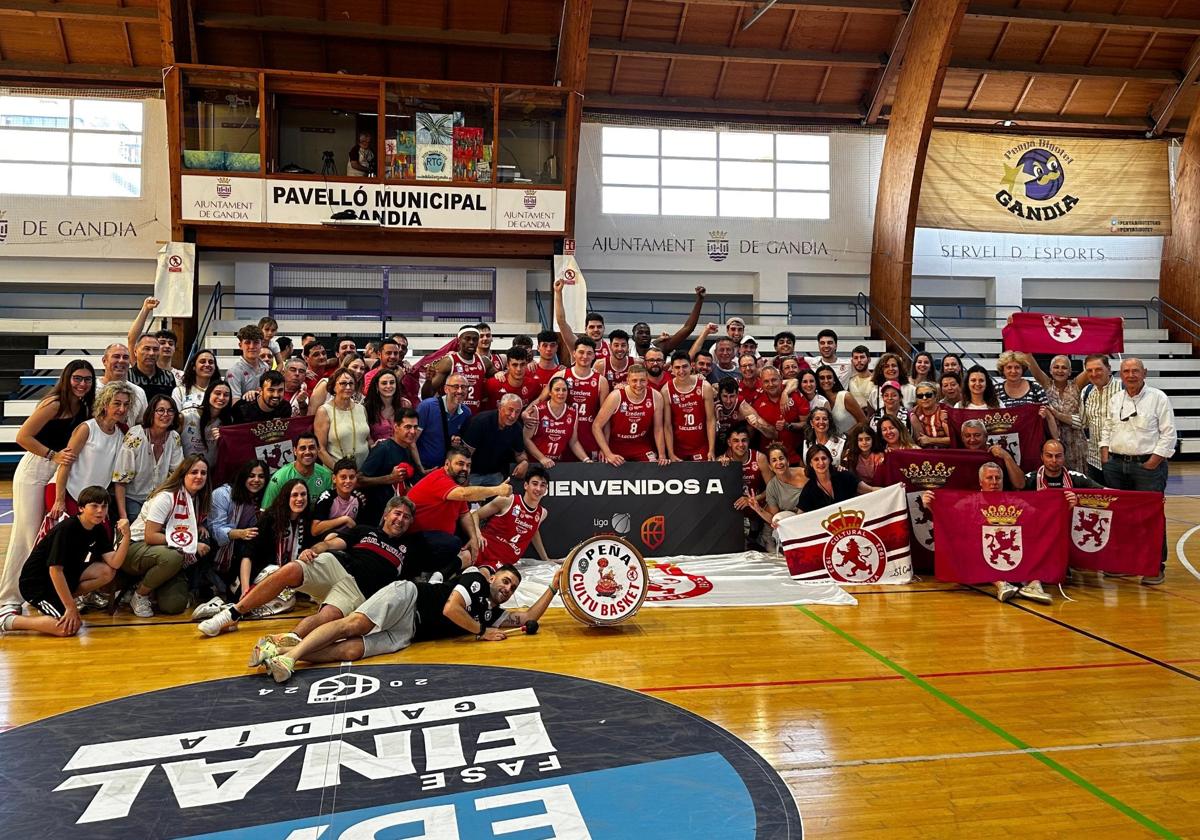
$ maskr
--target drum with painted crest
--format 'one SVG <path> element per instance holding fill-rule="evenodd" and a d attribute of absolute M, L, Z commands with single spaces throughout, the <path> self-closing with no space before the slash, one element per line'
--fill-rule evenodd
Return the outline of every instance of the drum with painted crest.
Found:
<path fill-rule="evenodd" d="M 598 535 L 582 541 L 571 551 L 561 568 L 559 581 L 561 597 L 568 614 L 581 623 L 592 626 L 612 626 L 628 621 L 637 613 L 646 597 L 649 583 L 647 566 L 640 552 L 624 539 L 611 535 Z"/>

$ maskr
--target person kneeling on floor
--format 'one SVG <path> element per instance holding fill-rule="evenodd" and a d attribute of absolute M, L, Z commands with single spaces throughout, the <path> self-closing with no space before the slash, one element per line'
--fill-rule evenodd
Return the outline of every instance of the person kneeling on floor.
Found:
<path fill-rule="evenodd" d="M 0 635 L 11 630 L 24 630 L 62 637 L 75 636 L 82 624 L 75 598 L 101 588 L 110 583 L 124 563 L 130 543 L 129 521 L 122 519 L 115 524 L 120 540 L 115 549 L 105 524 L 108 512 L 108 493 L 103 487 L 90 486 L 83 489 L 77 499 L 80 513 L 61 521 L 35 546 L 22 567 L 19 583 L 22 598 L 40 610 L 42 616 L 25 616 L 10 607 L 6 613 L 0 611 Z"/>
<path fill-rule="evenodd" d="M 540 618 L 558 592 L 557 577 L 528 611 L 516 613 L 503 609 L 522 579 L 515 566 L 503 565 L 497 570 L 470 568 L 454 580 L 437 584 L 399 581 L 386 585 L 345 618 L 321 626 L 301 640 L 294 633 L 261 638 L 250 661 L 259 659 L 277 683 L 289 680 L 299 662 L 320 663 L 348 661 L 397 652 L 415 642 L 473 634 L 478 641 L 504 641 L 507 637 L 500 627 L 521 627 Z"/>

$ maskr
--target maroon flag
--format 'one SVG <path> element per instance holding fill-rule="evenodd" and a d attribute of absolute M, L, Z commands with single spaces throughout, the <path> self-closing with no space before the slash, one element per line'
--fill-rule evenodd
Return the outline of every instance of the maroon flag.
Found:
<path fill-rule="evenodd" d="M 1114 354 L 1123 352 L 1123 323 L 1121 318 L 1080 317 L 1076 318 L 1046 314 L 1018 312 L 1013 315 L 1011 322 L 1002 329 L 1004 349 L 1034 353 L 1084 355 L 1093 353 Z"/>
<path fill-rule="evenodd" d="M 940 529 L 935 556 L 935 574 L 938 580 L 973 584 L 982 584 L 1003 581 L 1021 583 L 1033 580 L 1058 584 L 1065 578 L 1068 559 L 1067 532 L 1070 515 L 1064 493 L 1045 490 L 1034 492 L 987 492 L 936 491 L 933 503 L 934 523 L 953 523 Z"/>
<path fill-rule="evenodd" d="M 1079 503 L 1071 510 L 1069 561 L 1072 567 L 1121 574 L 1152 576 L 1159 572 L 1161 560 L 1161 550 L 1165 529 L 1164 495 L 1150 492 L 1074 489 Z"/>
<path fill-rule="evenodd" d="M 1013 407 L 981 410 L 974 409 L 952 408 L 947 409 L 948 420 L 955 439 L 961 440 L 960 431 L 962 424 L 968 420 L 977 419 L 983 421 L 987 429 L 989 446 L 998 444 L 1009 452 L 1025 472 L 1041 467 L 1041 450 L 1045 437 L 1045 423 L 1039 412 L 1041 407 L 1037 405 L 1022 405 Z"/>
<path fill-rule="evenodd" d="M 266 461 L 272 473 L 286 464 L 294 461 L 293 445 L 300 434 L 311 431 L 314 417 L 310 416 L 296 417 L 222 426 L 218 440 L 218 452 L 213 487 L 224 483 L 234 476 L 246 461 L 257 458 Z"/>
<path fill-rule="evenodd" d="M 978 470 L 981 465 L 993 459 L 985 452 L 952 449 L 942 450 L 913 450 L 894 450 L 886 455 L 882 468 L 881 487 L 903 482 L 912 534 L 912 553 L 914 570 L 919 574 L 932 574 L 934 567 L 934 532 L 932 515 L 920 498 L 925 491 L 944 488 L 969 490 L 978 489 Z"/>

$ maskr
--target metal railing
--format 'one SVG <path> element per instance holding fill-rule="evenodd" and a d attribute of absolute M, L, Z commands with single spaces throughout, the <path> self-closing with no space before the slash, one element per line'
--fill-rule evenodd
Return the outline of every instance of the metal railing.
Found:
<path fill-rule="evenodd" d="M 884 328 L 884 338 L 891 341 L 902 348 L 910 359 L 915 355 L 917 349 L 906 335 L 885 315 L 876 309 L 872 309 L 870 300 L 865 294 L 860 292 L 855 298 L 856 306 L 866 313 L 868 325 L 875 318 Z"/>
<path fill-rule="evenodd" d="M 937 318 L 941 320 L 971 323 L 982 323 L 986 325 L 995 325 L 998 320 L 1006 319 L 1008 314 L 1021 311 L 1021 307 L 1015 306 L 992 305 L 969 303 L 922 303 L 914 302 L 912 306 L 920 312 L 911 316 L 913 321 L 924 324 L 927 319 Z"/>
<path fill-rule="evenodd" d="M 538 320 L 541 326 L 542 330 L 551 330 L 552 326 L 547 316 L 540 289 L 534 288 L 534 300 L 538 316 Z"/>
<path fill-rule="evenodd" d="M 203 348 L 203 342 L 207 335 L 212 322 L 220 306 L 223 290 L 221 283 L 217 282 L 214 287 L 204 311 L 198 322 L 195 336 L 185 361 L 184 368 L 187 369 L 195 355 Z"/>
<path fill-rule="evenodd" d="M 1200 323 L 1193 319 L 1171 304 L 1163 300 L 1158 296 L 1154 296 L 1150 299 L 1149 306 L 1154 308 L 1158 312 L 1160 328 L 1164 328 L 1164 322 L 1171 324 L 1186 334 L 1195 342 L 1200 342 Z"/>
<path fill-rule="evenodd" d="M 1034 312 L 1075 317 L 1081 316 L 1092 317 L 1122 317 L 1126 322 L 1133 321 L 1142 321 L 1147 329 L 1152 328 L 1150 322 L 1150 306 L 1143 304 L 1128 303 L 1114 304 L 1072 304 L 1067 307 L 1030 305 L 1021 307 L 1020 311 L 1027 312 Z M 1140 315 L 1129 314 L 1140 309 Z"/>

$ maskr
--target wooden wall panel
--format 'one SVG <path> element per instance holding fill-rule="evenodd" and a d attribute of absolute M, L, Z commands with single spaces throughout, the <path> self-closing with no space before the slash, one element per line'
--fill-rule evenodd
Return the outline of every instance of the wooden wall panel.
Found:
<path fill-rule="evenodd" d="M 160 35 L 156 26 L 129 26 L 129 40 L 133 54 L 135 65 L 156 66 L 162 66 L 162 56 Z"/>
<path fill-rule="evenodd" d="M 798 50 L 831 51 L 834 47 L 839 32 L 848 15 L 844 13 L 832 12 L 812 13 L 801 10 L 788 42 L 788 48 Z M 852 19 L 849 26 L 854 26 Z"/>
<path fill-rule="evenodd" d="M 16 17 L 4 17 L 0 30 L 5 58 L 10 61 L 61 62 L 65 60 L 58 38 L 57 30 L 53 21 L 49 19 Z"/>
<path fill-rule="evenodd" d="M 771 98 L 772 101 L 783 102 L 811 103 L 815 101 L 825 74 L 825 69 L 818 67 L 791 65 L 780 67 Z M 828 97 L 823 97 L 824 102 Z"/>
<path fill-rule="evenodd" d="M 766 100 L 773 70 L 772 66 L 761 64 L 729 63 L 722 79 L 718 98 L 733 98 L 755 100 Z"/>
<path fill-rule="evenodd" d="M 853 15 L 840 44 L 840 50 L 846 52 L 866 52 L 885 53 L 890 49 L 897 21 L 892 16 L 870 15 Z"/>
<path fill-rule="evenodd" d="M 442 49 L 436 46 L 426 45 L 391 44 L 386 57 L 394 77 L 419 78 L 428 77 L 431 72 L 440 76 L 442 68 Z"/>
<path fill-rule="evenodd" d="M 509 0 L 509 31 L 513 33 L 538 34 L 551 34 L 557 36 L 562 16 L 563 0 Z M 442 0 L 443 3 L 450 2 L 467 5 L 491 3 L 498 6 L 497 0 Z"/>
<path fill-rule="evenodd" d="M 504 82 L 514 84 L 548 85 L 553 83 L 555 57 L 553 53 L 517 50 L 507 51 L 504 64 L 505 68 Z"/>
<path fill-rule="evenodd" d="M 667 76 L 668 60 L 627 56 L 621 58 L 620 67 L 614 93 L 638 95 L 659 95 Z"/>
<path fill-rule="evenodd" d="M 634 39 L 673 42 L 677 31 L 680 13 L 678 7 L 663 3 L 634 3 L 627 20 L 623 13 L 609 29 L 611 33 L 607 37 L 621 37 L 623 28 L 625 39 Z M 601 33 L 597 30 L 593 21 L 592 35 L 597 38 Z"/>
<path fill-rule="evenodd" d="M 838 68 L 828 76 L 821 102 L 828 105 L 847 104 L 857 105 L 863 98 L 865 93 L 874 82 L 877 73 L 873 70 L 850 68 Z"/>
<path fill-rule="evenodd" d="M 118 23 L 111 23 L 99 21 L 62 21 L 63 39 L 66 44 L 71 63 L 123 65 L 128 65 L 128 57 L 123 27 Z"/>
<path fill-rule="evenodd" d="M 695 4 L 690 5 L 682 36 L 682 43 L 692 43 L 716 45 L 726 44 L 737 14 L 735 7 L 716 6 Z"/>
<path fill-rule="evenodd" d="M 587 73 L 586 91 L 593 93 L 607 93 L 610 86 L 614 67 L 617 60 L 615 56 L 591 54 L 589 58 Z"/>
<path fill-rule="evenodd" d="M 666 95 L 685 97 L 711 97 L 715 90 L 720 71 L 720 63 L 712 61 L 677 60 Z"/>

